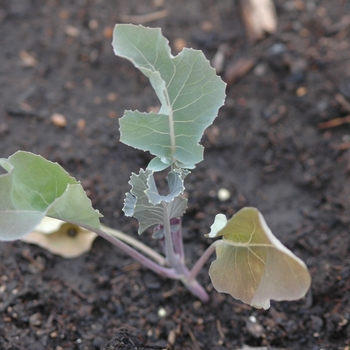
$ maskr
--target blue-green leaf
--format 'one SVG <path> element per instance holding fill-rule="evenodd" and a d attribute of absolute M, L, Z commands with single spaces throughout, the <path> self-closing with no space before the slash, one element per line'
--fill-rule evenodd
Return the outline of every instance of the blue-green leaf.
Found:
<path fill-rule="evenodd" d="M 0 159 L 0 166 L 8 172 L 0 176 L 0 240 L 14 240 L 24 236 L 33 230 L 41 221 L 43 217 L 48 216 L 77 224 L 87 225 L 93 228 L 99 228 L 100 224 L 99 219 L 102 215 L 91 207 L 91 202 L 86 195 L 80 183 L 72 177 L 59 165 L 46 160 L 40 156 L 27 152 L 19 151 L 7 159 Z"/>
<path fill-rule="evenodd" d="M 129 193 L 126 194 L 123 210 L 126 216 L 134 216 L 139 222 L 139 228 L 138 233 L 141 234 L 148 228 L 152 226 L 164 223 L 164 206 L 166 206 L 169 214 L 169 219 L 183 215 L 187 205 L 187 200 L 180 195 L 184 192 L 183 179 L 187 173 L 180 170 L 174 170 L 168 173 L 167 179 L 170 191 L 169 195 L 160 195 L 157 190 L 153 176 L 153 171 L 148 169 L 146 170 L 141 169 L 139 174 L 137 175 L 133 173 L 129 182 L 132 187 Z"/>
<path fill-rule="evenodd" d="M 225 84 L 217 75 L 201 51 L 186 48 L 176 56 L 172 56 L 168 42 L 163 36 L 160 29 L 147 28 L 128 24 L 117 24 L 114 29 L 113 46 L 115 54 L 129 60 L 148 77 L 161 103 L 160 113 L 142 113 L 138 111 L 126 111 L 124 116 L 120 120 L 121 141 L 130 146 L 150 152 L 158 158 L 149 163 L 149 168 L 156 171 L 162 170 L 173 164 L 178 167 L 191 169 L 203 159 L 203 148 L 199 143 L 204 131 L 214 120 L 225 99 Z"/>

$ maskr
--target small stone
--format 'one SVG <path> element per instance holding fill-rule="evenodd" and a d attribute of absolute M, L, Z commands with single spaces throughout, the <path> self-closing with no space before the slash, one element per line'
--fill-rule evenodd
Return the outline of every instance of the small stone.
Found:
<path fill-rule="evenodd" d="M 93 30 L 97 29 L 99 25 L 98 21 L 95 19 L 91 19 L 89 22 L 89 28 Z"/>
<path fill-rule="evenodd" d="M 257 320 L 253 315 L 253 319 L 251 316 L 246 322 L 246 326 L 247 330 L 252 336 L 256 338 L 260 338 L 264 333 L 265 330 L 264 329 L 257 321 Z M 252 320 L 254 321 L 256 322 L 252 322 Z"/>
<path fill-rule="evenodd" d="M 65 33 L 69 36 L 74 37 L 78 37 L 80 33 L 79 29 L 73 26 L 69 25 L 65 27 Z"/>
<path fill-rule="evenodd" d="M 222 188 L 218 191 L 217 196 L 220 201 L 224 201 L 228 200 L 231 196 L 231 194 L 226 188 Z"/>
<path fill-rule="evenodd" d="M 35 57 L 26 51 L 22 50 L 19 53 L 19 54 L 21 61 L 22 65 L 25 67 L 33 67 L 37 65 L 37 61 Z"/>
<path fill-rule="evenodd" d="M 83 130 L 86 126 L 86 120 L 82 118 L 77 121 L 77 126 L 79 130 Z"/>
<path fill-rule="evenodd" d="M 256 317 L 252 315 L 252 316 L 249 317 L 249 320 L 250 322 L 255 324 L 256 322 L 257 324 L 257 320 Z"/>
<path fill-rule="evenodd" d="M 164 308 L 160 308 L 158 311 L 158 316 L 161 317 L 165 317 L 167 313 L 165 309 Z"/>
<path fill-rule="evenodd" d="M 67 122 L 65 116 L 61 114 L 58 113 L 54 113 L 51 117 L 51 122 L 56 126 L 61 127 L 63 128 L 67 126 Z"/>
<path fill-rule="evenodd" d="M 266 64 L 262 63 L 256 66 L 254 70 L 254 74 L 259 77 L 261 77 L 265 75 L 267 70 L 267 68 Z"/>
<path fill-rule="evenodd" d="M 203 21 L 200 25 L 201 30 L 205 32 L 211 32 L 214 28 L 213 23 L 209 21 Z"/>
<path fill-rule="evenodd" d="M 108 113 L 108 117 L 111 119 L 116 119 L 118 116 L 117 112 L 113 111 L 109 111 Z"/>
<path fill-rule="evenodd" d="M 174 40 L 174 47 L 177 52 L 183 51 L 181 50 L 187 45 L 185 39 L 181 38 L 178 38 Z"/>
<path fill-rule="evenodd" d="M 112 38 L 113 34 L 113 28 L 111 27 L 106 27 L 103 32 L 103 36 L 108 39 Z"/>
<path fill-rule="evenodd" d="M 118 94 L 111 92 L 112 93 L 108 93 L 107 96 L 107 101 L 110 102 L 115 102 L 118 98 L 119 97 Z"/>
<path fill-rule="evenodd" d="M 49 336 L 51 337 L 49 338 L 57 338 L 58 334 L 58 332 L 56 331 L 52 331 L 54 332 L 51 332 Z"/>
<path fill-rule="evenodd" d="M 29 317 L 29 321 L 30 325 L 36 326 L 40 326 L 41 324 L 42 317 L 40 313 L 36 313 L 34 314 Z"/>
<path fill-rule="evenodd" d="M 300 97 L 305 96 L 307 93 L 307 88 L 305 87 L 299 87 L 296 91 L 296 95 Z"/>

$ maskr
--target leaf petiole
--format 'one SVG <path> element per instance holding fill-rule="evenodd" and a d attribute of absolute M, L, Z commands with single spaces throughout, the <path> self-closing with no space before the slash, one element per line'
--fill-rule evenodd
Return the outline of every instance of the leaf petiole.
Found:
<path fill-rule="evenodd" d="M 151 258 L 160 265 L 162 266 L 166 266 L 167 262 L 165 258 L 157 252 L 148 246 L 132 237 L 127 235 L 124 233 L 106 226 L 101 226 L 105 232 L 106 232 L 117 238 L 127 244 L 130 245 L 138 250 L 142 252 Z"/>
<path fill-rule="evenodd" d="M 78 224 L 82 227 L 86 229 L 94 232 L 114 245 L 133 258 L 141 264 L 146 267 L 160 275 L 166 277 L 173 279 L 182 279 L 176 272 L 174 268 L 166 267 L 160 265 L 139 252 L 135 249 L 131 247 L 115 236 L 101 229 L 97 229 L 86 225 Z M 73 223 L 72 221 L 69 222 Z"/>
<path fill-rule="evenodd" d="M 189 275 L 188 276 L 188 280 L 191 281 L 195 279 L 202 268 L 208 260 L 209 258 L 215 251 L 217 240 L 210 245 L 196 262 L 190 271 Z"/>

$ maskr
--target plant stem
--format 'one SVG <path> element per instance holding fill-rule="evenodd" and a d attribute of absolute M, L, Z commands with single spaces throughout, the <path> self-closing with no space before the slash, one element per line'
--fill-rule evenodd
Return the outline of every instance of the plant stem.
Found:
<path fill-rule="evenodd" d="M 207 303 L 210 299 L 209 295 L 208 294 L 202 285 L 200 285 L 198 281 L 196 279 L 192 279 L 191 281 L 188 280 L 187 275 L 185 278 L 181 279 L 181 280 L 184 285 L 192 294 L 200 299 L 203 303 Z"/>
<path fill-rule="evenodd" d="M 182 230 L 182 222 L 181 217 L 177 217 L 179 218 L 173 218 L 169 221 L 171 225 L 177 225 L 175 226 L 179 228 L 175 231 L 172 231 L 172 239 L 174 247 L 174 251 L 178 254 L 183 264 L 185 261 L 185 256 L 183 243 Z"/>
<path fill-rule="evenodd" d="M 179 253 L 176 253 L 174 247 L 174 242 L 171 230 L 171 226 L 168 211 L 168 203 L 163 202 L 164 214 L 164 219 L 163 221 L 164 229 L 165 249 L 166 257 L 170 265 L 171 265 L 181 278 L 182 282 L 185 286 L 192 294 L 196 296 L 203 302 L 209 302 L 209 296 L 203 287 L 198 282 L 195 278 L 191 276 L 190 272 L 184 263 L 184 258 L 183 260 L 184 253 L 183 249 L 182 236 L 181 238 L 181 242 L 177 249 L 179 249 Z M 181 235 L 181 225 L 176 235 Z M 176 244 L 179 244 L 178 240 L 179 238 L 178 236 L 176 239 Z"/>
<path fill-rule="evenodd" d="M 168 218 L 168 220 L 164 220 L 165 246 L 167 259 L 171 266 L 171 268 L 164 267 L 156 263 L 122 241 L 115 236 L 102 230 L 87 225 L 83 225 L 69 221 L 72 223 L 94 232 L 114 245 L 133 258 L 142 265 L 148 268 L 161 276 L 173 279 L 181 280 L 181 281 L 189 291 L 203 302 L 209 302 L 209 296 L 204 288 L 198 282 L 195 278 L 199 270 L 195 274 L 189 271 L 180 257 L 180 255 L 175 253 L 171 233 L 170 221 L 168 217 L 168 209 L 165 204 L 164 218 Z M 202 260 L 202 256 L 194 266 L 199 266 L 198 262 Z M 209 255 L 208 256 L 200 266 L 203 266 Z M 210 246 L 204 254 L 209 250 Z"/>
<path fill-rule="evenodd" d="M 155 272 L 161 276 L 173 279 L 181 279 L 181 276 L 176 272 L 174 268 L 167 268 L 159 265 L 131 247 L 127 244 L 123 242 L 119 239 L 106 232 L 101 229 L 97 229 L 89 226 L 80 224 L 80 226 L 94 232 L 114 245 L 133 258 L 141 264 Z"/>
<path fill-rule="evenodd" d="M 167 263 L 165 258 L 154 250 L 141 242 L 130 236 L 129 236 L 122 232 L 106 226 L 102 225 L 100 226 L 103 230 L 119 239 L 125 243 L 132 246 L 147 255 L 160 265 L 165 267 Z"/>
<path fill-rule="evenodd" d="M 196 278 L 199 272 L 212 254 L 215 250 L 216 242 L 213 242 L 200 257 L 192 268 L 187 278 L 188 278 L 189 282 L 190 282 Z"/>
<path fill-rule="evenodd" d="M 163 213 L 164 236 L 165 244 L 165 252 L 166 258 L 169 263 L 180 275 L 184 272 L 182 271 L 178 271 L 179 262 L 179 255 L 176 254 L 174 249 L 173 240 L 172 236 L 171 229 L 170 219 L 168 211 L 168 203 L 166 202 L 162 202 L 164 215 Z"/>

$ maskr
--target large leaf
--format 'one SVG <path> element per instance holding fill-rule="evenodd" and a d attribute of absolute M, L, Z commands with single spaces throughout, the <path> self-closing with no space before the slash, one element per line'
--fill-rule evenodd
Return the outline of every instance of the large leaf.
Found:
<path fill-rule="evenodd" d="M 182 171 L 174 170 L 169 172 L 167 179 L 169 186 L 170 192 L 168 196 L 159 195 L 153 177 L 153 171 L 148 169 L 146 170 L 141 169 L 139 174 L 137 175 L 133 173 L 129 182 L 132 187 L 129 193 L 127 193 L 123 209 L 126 216 L 134 216 L 139 222 L 139 228 L 138 233 L 141 234 L 148 228 L 152 226 L 164 223 L 164 206 L 167 206 L 167 211 L 170 219 L 175 217 L 182 216 L 187 206 L 187 200 L 180 195 L 184 192 L 183 179 L 185 175 Z"/>
<path fill-rule="evenodd" d="M 40 156 L 27 152 L 19 151 L 7 159 L 0 159 L 0 166 L 8 172 L 0 176 L 0 240 L 14 240 L 23 237 L 34 229 L 46 215 L 54 218 L 72 222 L 78 225 L 87 225 L 93 228 L 100 228 L 99 216 L 101 217 L 98 211 L 94 210 L 80 183 L 72 177 L 59 165 L 46 160 Z"/>
<path fill-rule="evenodd" d="M 270 308 L 270 299 L 277 300 L 294 300 L 302 298 L 310 287 L 311 279 L 305 264 L 288 249 L 273 235 L 260 212 L 254 208 L 243 208 L 228 221 L 221 213 L 217 215 L 209 236 L 214 238 L 222 235 L 223 239 L 216 242 L 216 250 L 217 258 L 211 265 L 209 272 L 214 287 L 220 292 L 228 293 L 246 303 L 258 308 Z"/>
<path fill-rule="evenodd" d="M 203 148 L 199 143 L 205 129 L 213 122 L 219 109 L 223 104 L 225 96 L 225 84 L 217 75 L 201 51 L 186 48 L 175 57 L 171 55 L 170 48 L 167 41 L 162 35 L 161 30 L 126 24 L 117 24 L 114 29 L 113 46 L 115 54 L 129 60 L 148 77 L 161 103 L 160 113 L 142 113 L 138 111 L 126 111 L 124 116 L 120 120 L 121 141 L 130 146 L 150 152 L 157 157 L 151 161 L 149 168 L 156 170 L 164 169 L 175 162 L 177 167 L 192 168 L 203 159 Z"/>

